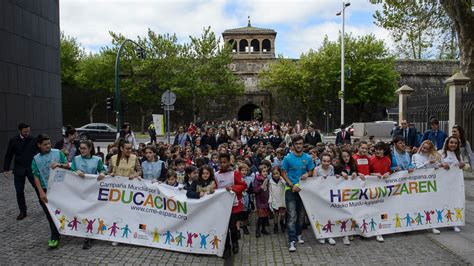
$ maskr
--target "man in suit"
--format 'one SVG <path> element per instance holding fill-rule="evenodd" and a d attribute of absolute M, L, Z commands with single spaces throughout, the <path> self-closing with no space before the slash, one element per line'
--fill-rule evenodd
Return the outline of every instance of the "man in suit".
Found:
<path fill-rule="evenodd" d="M 27 215 L 27 209 L 24 192 L 26 177 L 38 195 L 33 176 L 31 167 L 33 158 L 36 155 L 37 151 L 36 139 L 30 136 L 31 129 L 29 125 L 22 123 L 18 125 L 19 134 L 10 139 L 5 156 L 4 165 L 4 173 L 5 177 L 11 176 L 10 165 L 14 156 L 14 166 L 13 170 L 14 180 L 14 184 L 16 192 L 17 201 L 20 213 L 17 217 L 17 220 L 23 220 Z"/>
<path fill-rule="evenodd" d="M 394 131 L 394 136 L 399 135 L 403 137 L 407 146 L 411 147 L 409 148 L 414 148 L 418 146 L 417 139 L 416 129 L 414 128 L 409 127 L 407 120 L 402 120 L 399 128 L 398 126 Z"/>
<path fill-rule="evenodd" d="M 336 134 L 336 137 L 335 144 L 339 146 L 340 145 L 347 144 L 351 144 L 351 136 L 349 131 L 348 133 L 345 129 L 345 125 L 343 123 L 340 127 L 341 131 Z"/>
<path fill-rule="evenodd" d="M 315 130 L 313 125 L 310 124 L 307 129 L 308 132 L 307 133 L 305 136 L 304 141 L 305 144 L 309 144 L 313 146 L 316 146 L 317 143 L 322 142 L 322 139 L 320 133 Z"/>

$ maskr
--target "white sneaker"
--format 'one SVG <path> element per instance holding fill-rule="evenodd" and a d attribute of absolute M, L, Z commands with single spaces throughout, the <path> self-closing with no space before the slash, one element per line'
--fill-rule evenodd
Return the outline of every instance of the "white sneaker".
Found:
<path fill-rule="evenodd" d="M 349 236 L 344 236 L 343 239 L 343 244 L 347 245 L 351 245 L 350 244 Z"/>
<path fill-rule="evenodd" d="M 460 232 L 461 231 L 459 227 L 458 226 L 454 226 L 453 228 L 455 232 Z"/>
<path fill-rule="evenodd" d="M 325 239 L 318 239 L 318 242 L 321 244 L 325 244 Z"/>
<path fill-rule="evenodd" d="M 331 245 L 335 245 L 336 243 L 336 242 L 333 238 L 329 238 L 328 241 L 329 244 Z"/>
<path fill-rule="evenodd" d="M 119 244 L 119 242 L 114 242 L 116 241 L 112 242 L 112 246 L 118 246 Z"/>
<path fill-rule="evenodd" d="M 382 235 L 377 235 L 376 238 L 377 241 L 380 242 L 384 242 L 384 239 Z"/>
<path fill-rule="evenodd" d="M 298 244 L 304 244 L 304 240 L 302 239 L 302 235 L 298 235 L 297 237 L 298 241 Z"/>
<path fill-rule="evenodd" d="M 289 251 L 291 252 L 295 252 L 296 250 L 295 241 L 291 241 L 293 242 L 290 242 Z"/>
<path fill-rule="evenodd" d="M 432 230 L 433 235 L 434 234 L 440 234 L 440 231 L 438 229 L 434 228 Z"/>

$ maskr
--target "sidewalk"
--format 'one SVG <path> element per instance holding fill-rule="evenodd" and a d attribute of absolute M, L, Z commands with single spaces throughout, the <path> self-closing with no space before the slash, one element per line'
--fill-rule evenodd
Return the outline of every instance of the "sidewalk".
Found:
<path fill-rule="evenodd" d="M 28 217 L 20 222 L 15 220 L 18 213 L 13 184 L 13 179 L 7 179 L 0 175 L 0 186 L 4 189 L 0 195 L 0 208 L 4 211 L 0 218 L 0 230 L 4 244 L 0 256 L 1 264 L 39 264 L 64 263 L 84 264 L 88 263 L 133 264 L 141 263 L 146 264 L 213 265 L 233 264 L 241 265 L 278 264 L 312 265 L 317 264 L 330 264 L 334 265 L 347 264 L 368 265 L 401 264 L 474 264 L 474 180 L 469 179 L 465 180 L 466 196 L 466 225 L 459 234 L 449 228 L 443 229 L 441 235 L 434 235 L 427 231 L 422 231 L 385 236 L 385 243 L 380 243 L 372 239 L 355 239 L 350 246 L 343 245 L 341 239 L 336 239 L 336 246 L 318 244 L 310 229 L 304 231 L 303 235 L 306 242 L 302 245 L 298 245 L 295 253 L 288 253 L 286 233 L 273 234 L 256 239 L 253 226 L 250 236 L 243 235 L 240 241 L 241 252 L 228 261 L 214 256 L 200 256 L 138 246 L 126 245 L 112 246 L 109 242 L 95 241 L 91 250 L 82 250 L 83 239 L 71 237 L 62 237 L 59 249 L 51 251 L 46 250 L 49 231 L 45 216 L 41 210 L 31 185 L 27 184 L 26 195 L 27 193 Z"/>

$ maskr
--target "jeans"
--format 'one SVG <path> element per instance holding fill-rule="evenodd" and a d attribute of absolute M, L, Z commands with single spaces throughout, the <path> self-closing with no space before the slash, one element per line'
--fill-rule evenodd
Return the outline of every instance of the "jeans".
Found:
<path fill-rule="evenodd" d="M 287 226 L 288 238 L 289 242 L 297 241 L 297 236 L 302 234 L 302 229 L 304 221 L 305 212 L 304 211 L 304 207 L 299 193 L 293 192 L 290 190 L 285 190 L 285 198 L 288 217 L 287 215 Z"/>
<path fill-rule="evenodd" d="M 59 240 L 60 235 L 58 230 L 51 216 L 45 203 L 40 199 L 40 204 L 46 216 L 50 227 L 51 233 L 51 240 Z M 44 188 L 45 193 L 47 192 L 46 188 L 45 190 Z"/>
<path fill-rule="evenodd" d="M 37 189 L 35 185 L 34 178 L 32 175 L 24 176 L 15 175 L 14 178 L 14 186 L 15 186 L 17 202 L 20 212 L 25 213 L 26 213 L 27 209 L 24 190 L 25 189 L 25 185 L 26 179 L 26 177 L 35 190 L 36 194 L 39 195 Z"/>

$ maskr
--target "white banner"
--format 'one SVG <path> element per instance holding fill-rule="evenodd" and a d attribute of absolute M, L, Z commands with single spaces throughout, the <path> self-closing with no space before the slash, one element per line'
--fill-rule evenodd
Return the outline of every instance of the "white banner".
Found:
<path fill-rule="evenodd" d="M 157 135 L 160 136 L 164 136 L 165 131 L 163 115 L 161 114 L 152 114 L 153 122 L 155 126 L 155 130 Z"/>
<path fill-rule="evenodd" d="M 463 171 L 458 168 L 449 170 L 437 169 L 416 170 L 412 174 L 405 171 L 394 173 L 389 178 L 384 180 L 374 176 L 368 177 L 363 181 L 359 179 L 347 180 L 333 176 L 326 179 L 319 177 L 309 178 L 301 183 L 302 189 L 300 194 L 315 234 L 317 238 L 337 237 L 358 234 L 368 237 L 378 235 L 433 228 L 464 225 L 465 199 Z"/>
<path fill-rule="evenodd" d="M 59 169 L 51 171 L 47 196 L 48 200 L 48 208 L 60 233 L 66 235 L 90 238 L 146 246 L 191 253 L 223 255 L 224 248 L 231 211 L 234 198 L 234 194 L 221 189 L 200 199 L 188 199 L 185 191 L 177 188 L 144 180 L 130 180 L 124 177 L 107 177 L 101 181 L 96 181 L 97 175 L 87 175 L 84 179 L 67 170 Z"/>

